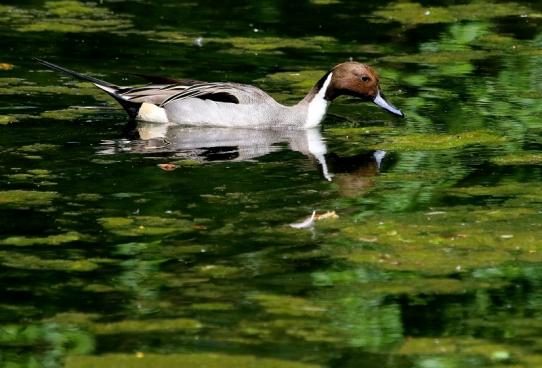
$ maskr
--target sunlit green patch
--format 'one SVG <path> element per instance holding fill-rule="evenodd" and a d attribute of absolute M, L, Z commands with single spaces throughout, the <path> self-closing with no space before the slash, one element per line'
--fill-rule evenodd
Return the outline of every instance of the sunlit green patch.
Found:
<path fill-rule="evenodd" d="M 518 47 L 523 47 L 523 42 L 517 39 L 510 36 L 505 35 L 496 33 L 487 33 L 477 38 L 474 42 L 474 44 L 483 48 L 488 49 L 502 49 L 507 50 L 514 49 Z"/>
<path fill-rule="evenodd" d="M 194 303 L 191 305 L 191 309 L 203 311 L 227 311 L 234 310 L 235 306 L 234 305 L 229 303 L 210 302 L 208 303 Z"/>
<path fill-rule="evenodd" d="M 28 82 L 21 78 L 16 78 L 0 77 L 0 87 L 6 87 L 15 85 L 28 84 L 32 84 Z"/>
<path fill-rule="evenodd" d="M 89 162 L 96 164 L 103 165 L 107 165 L 114 164 L 120 161 L 115 160 L 101 159 L 93 159 Z"/>
<path fill-rule="evenodd" d="M 39 191 L 17 190 L 9 190 L 7 191 L 0 191 L 0 205 L 10 206 L 8 207 L 26 208 L 30 206 L 41 206 L 50 205 L 54 199 L 58 198 L 59 194 L 56 192 Z"/>
<path fill-rule="evenodd" d="M 20 32 L 40 32 L 44 31 L 68 33 L 77 32 L 110 32 L 126 30 L 132 27 L 131 21 L 126 17 L 115 14 L 105 7 L 96 5 L 95 3 L 74 1 L 69 0 L 67 1 L 46 1 L 44 5 L 44 9 L 36 9 L 28 10 L 24 8 L 19 8 L 15 6 L 1 6 L 0 11 L 1 18 L 0 24 L 4 24 L 9 25 Z"/>
<path fill-rule="evenodd" d="M 196 166 L 201 165 L 201 162 L 195 160 L 189 159 L 184 159 L 182 160 L 178 160 L 171 162 L 173 163 L 178 167 L 183 167 Z"/>
<path fill-rule="evenodd" d="M 317 50 L 337 44 L 336 38 L 325 36 L 318 36 L 294 38 L 266 36 L 255 36 L 253 37 L 230 37 L 226 38 L 212 37 L 202 39 L 203 44 L 218 44 L 226 46 L 231 46 L 226 50 L 222 50 L 231 53 L 242 51 L 273 53 L 283 49 L 291 48 L 300 49 L 315 49 Z M 195 45 L 197 37 L 179 32 L 170 31 L 148 32 L 141 32 L 152 40 L 160 42 L 177 43 L 188 45 Z"/>
<path fill-rule="evenodd" d="M 8 115 L 4 115 L 0 116 L 0 125 L 5 124 L 9 124 L 25 120 L 31 119 L 35 119 L 38 117 L 37 116 L 29 114 L 12 114 Z"/>
<path fill-rule="evenodd" d="M 109 293 L 118 292 L 119 290 L 119 286 L 115 287 L 108 285 L 92 283 L 88 284 L 83 287 L 83 290 L 86 291 L 94 293 Z"/>
<path fill-rule="evenodd" d="M 508 252 L 499 250 L 485 251 L 469 251 L 444 249 L 428 246 L 420 246 L 406 243 L 402 239 L 403 246 L 399 249 L 391 249 L 387 252 L 361 249 L 353 250 L 344 256 L 345 259 L 358 263 L 369 264 L 377 264 L 380 268 L 388 270 L 420 272 L 425 274 L 444 275 L 471 269 L 475 268 L 490 267 L 496 266 L 515 259 L 513 255 Z"/>
<path fill-rule="evenodd" d="M 505 166 L 506 165 L 538 165 L 542 164 L 542 153 L 534 152 L 522 152 L 518 153 L 502 156 L 494 157 L 491 161 L 496 164 Z"/>
<path fill-rule="evenodd" d="M 302 339 L 306 341 L 325 343 L 336 342 L 341 341 L 342 336 L 338 336 L 337 330 L 321 323 L 321 319 L 317 318 L 306 318 L 313 316 L 303 315 L 287 315 L 285 319 L 279 318 L 271 319 L 266 321 L 260 322 L 246 320 L 241 322 L 239 329 L 239 335 L 246 337 L 256 338 L 261 341 L 265 341 L 271 343 L 278 341 L 283 341 L 285 336 L 297 339 Z M 250 343 L 250 341 L 242 343 Z"/>
<path fill-rule="evenodd" d="M 423 52 L 414 54 L 402 55 L 393 55 L 382 57 L 381 60 L 386 62 L 399 63 L 411 63 L 427 65 L 441 65 L 444 67 L 453 68 L 451 67 L 462 68 L 471 67 L 469 61 L 486 59 L 490 55 L 487 51 L 481 50 L 466 50 L 464 51 L 443 51 Z M 441 74 L 447 75 L 445 72 Z"/>
<path fill-rule="evenodd" d="M 288 88 L 292 88 L 297 90 L 306 92 L 313 87 L 316 82 L 324 75 L 326 71 L 316 70 L 302 70 L 304 71 L 286 72 L 279 72 L 272 74 L 267 75 L 264 79 L 261 79 L 261 81 L 266 82 L 270 82 L 283 85 Z"/>
<path fill-rule="evenodd" d="M 178 233 L 183 233 L 193 231 L 194 227 L 192 221 L 176 218 L 167 218 L 152 216 L 132 216 L 130 217 L 105 217 L 98 219 L 98 222 L 107 230 L 117 235 L 124 236 L 158 235 L 162 235 Z"/>
<path fill-rule="evenodd" d="M 456 195 L 481 196 L 491 196 L 495 197 L 504 196 L 538 196 L 542 200 L 542 194 L 539 187 L 530 183 L 510 182 L 512 183 L 504 183 L 499 185 L 485 186 L 476 185 L 468 187 L 460 187 L 450 188 L 446 190 L 448 193 Z M 518 214 L 525 213 L 523 212 L 531 213 L 532 209 L 527 208 L 519 210 Z M 506 209 L 498 209 L 501 211 L 506 211 Z M 496 210 L 492 212 L 498 211 Z"/>
<path fill-rule="evenodd" d="M 94 6 L 88 6 L 92 3 L 83 3 L 76 1 L 46 1 L 46 7 L 50 13 L 62 17 L 78 15 L 90 15 L 97 11 Z"/>
<path fill-rule="evenodd" d="M 384 172 L 380 173 L 376 180 L 380 182 L 401 182 L 426 181 L 433 181 L 442 178 L 446 175 L 444 171 L 437 171 L 411 172 L 389 171 L 391 172 Z"/>
<path fill-rule="evenodd" d="M 10 124 L 17 121 L 17 119 L 15 116 L 11 115 L 0 115 L 0 125 Z"/>
<path fill-rule="evenodd" d="M 317 5 L 328 5 L 339 4 L 340 2 L 340 0 L 310 0 L 311 3 Z"/>
<path fill-rule="evenodd" d="M 320 367 L 317 365 L 270 358 L 264 358 L 248 355 L 241 355 L 209 353 L 165 354 L 161 355 L 153 353 L 137 352 L 133 354 L 105 354 L 97 356 L 67 356 L 65 363 L 65 368 L 91 368 L 112 367 L 135 368 L 145 368 L 149 367 L 158 368 L 183 367 L 226 368 L 254 367 L 263 368 L 315 368 Z"/>
<path fill-rule="evenodd" d="M 4 251 L 0 251 L 0 264 L 7 267 L 30 270 L 52 270 L 74 272 L 86 272 L 95 270 L 99 267 L 97 263 L 91 260 L 86 259 L 82 260 L 52 259 L 46 259 L 36 256 Z"/>
<path fill-rule="evenodd" d="M 225 39 L 221 39 L 222 42 L 227 43 L 231 43 L 235 48 L 257 52 L 275 50 L 287 48 L 304 49 L 320 49 L 327 44 L 333 43 L 337 42 L 334 38 L 325 36 L 312 36 L 314 37 L 296 38 L 272 37 L 233 37 Z"/>
<path fill-rule="evenodd" d="M 20 173 L 10 174 L 6 175 L 6 177 L 13 181 L 22 182 L 29 182 L 39 186 L 56 185 L 56 182 L 49 181 L 57 176 L 51 174 L 50 170 L 38 169 L 32 169 L 24 173 Z"/>
<path fill-rule="evenodd" d="M 394 219 L 373 219 L 356 224 L 348 225 L 344 223 L 338 228 L 338 232 L 330 240 L 336 239 L 342 243 L 352 244 L 348 247 L 333 247 L 333 255 L 357 263 L 374 266 L 379 269 L 417 272 L 429 274 L 449 274 L 488 267 L 496 267 L 519 259 L 531 262 L 538 262 L 542 255 L 542 240 L 537 236 L 542 230 L 542 215 L 534 208 L 502 207 L 478 209 L 456 206 L 453 211 L 443 212 L 411 213 L 407 216 L 398 216 Z M 319 224 L 318 226 L 337 226 L 332 224 Z M 488 193 L 492 188 L 486 188 Z"/>
<path fill-rule="evenodd" d="M 384 126 L 368 126 L 370 127 L 349 128 L 351 127 L 330 128 L 326 128 L 325 132 L 335 137 L 348 138 L 354 139 L 368 135 L 376 135 L 384 133 L 393 132 L 395 128 Z"/>
<path fill-rule="evenodd" d="M 502 282 L 469 279 L 463 280 L 459 279 L 439 277 L 440 278 L 426 277 L 423 278 L 403 273 L 399 273 L 394 277 L 390 279 L 390 275 L 382 276 L 386 280 L 367 280 L 362 277 L 368 273 L 365 269 L 351 268 L 347 270 L 338 272 L 326 271 L 313 273 L 313 279 L 316 285 L 342 287 L 362 287 L 365 294 L 388 295 L 393 295 L 410 294 L 414 295 L 425 294 L 450 294 L 463 293 L 468 291 L 501 287 L 506 283 Z"/>
<path fill-rule="evenodd" d="M 469 131 L 456 134 L 448 135 L 418 134 L 395 136 L 388 136 L 385 141 L 369 148 L 393 151 L 414 151 L 437 150 L 442 150 L 458 148 L 473 145 L 492 145 L 499 144 L 506 141 L 506 138 L 486 131 Z"/>
<path fill-rule="evenodd" d="M 60 147 L 58 145 L 50 144 L 38 143 L 34 143 L 36 144 L 22 146 L 17 148 L 18 153 L 19 152 L 28 153 L 38 153 L 54 150 Z"/>
<path fill-rule="evenodd" d="M 394 2 L 378 10 L 373 13 L 373 21 L 379 22 L 386 21 L 393 21 L 411 25 L 441 23 L 451 23 L 466 20 L 477 20 L 490 19 L 499 17 L 518 16 L 526 15 L 538 18 L 542 15 L 534 11 L 528 7 L 513 2 L 505 3 L 494 3 L 490 4 L 483 2 L 476 2 L 468 4 L 454 5 L 450 5 L 446 7 L 425 7 L 417 2 Z"/>
<path fill-rule="evenodd" d="M 46 111 L 40 114 L 40 117 L 47 119 L 62 120 L 74 120 L 88 115 L 92 115 L 99 111 L 98 109 L 84 108 L 80 108 L 73 107 L 69 108 L 57 110 Z"/>
<path fill-rule="evenodd" d="M 197 268 L 197 272 L 208 277 L 219 278 L 231 277 L 237 274 L 238 276 L 242 270 L 236 267 L 221 265 L 206 265 Z"/>
<path fill-rule="evenodd" d="M 15 174 L 12 174 L 6 175 L 7 178 L 14 181 L 20 181 L 18 182 L 28 181 L 32 180 L 34 177 L 33 175 L 25 173 L 19 173 Z"/>
<path fill-rule="evenodd" d="M 37 237 L 15 236 L 10 237 L 0 240 L 0 245 L 26 246 L 39 245 L 60 245 L 81 240 L 85 237 L 81 234 L 76 232 L 71 231 L 63 234 L 52 235 L 45 237 Z"/>
<path fill-rule="evenodd" d="M 73 86 L 57 85 L 38 85 L 18 79 L 11 79 L 0 85 L 0 94 L 5 95 L 17 95 L 40 94 L 56 94 L 82 96 L 91 96 L 98 100 L 106 102 L 110 102 L 112 100 L 102 91 L 96 88 L 92 84 L 86 83 L 74 83 Z M 28 116 L 29 115 L 22 115 L 21 118 Z"/>
<path fill-rule="evenodd" d="M 75 196 L 76 200 L 92 202 L 101 200 L 103 197 L 102 195 L 95 193 L 80 193 Z"/>
<path fill-rule="evenodd" d="M 325 313 L 326 309 L 322 307 L 315 305 L 310 301 L 306 299 L 287 295 L 257 293 L 249 296 L 249 300 L 257 303 L 263 307 L 268 313 L 274 314 L 296 316 L 303 316 L 314 317 L 321 316 Z"/>
<path fill-rule="evenodd" d="M 91 328 L 97 334 L 111 334 L 134 333 L 163 332 L 186 331 L 190 331 L 197 330 L 203 327 L 202 323 L 194 319 L 184 318 L 176 318 L 174 319 L 158 319 L 136 320 L 125 320 L 117 322 L 103 323 L 94 323 Z"/>
<path fill-rule="evenodd" d="M 51 317 L 44 320 L 44 322 L 51 322 L 64 324 L 81 325 L 87 325 L 91 323 L 100 317 L 98 314 L 88 313 L 68 312 L 63 313 L 59 313 Z"/>
<path fill-rule="evenodd" d="M 516 345 L 497 343 L 491 341 L 472 337 L 454 336 L 451 337 L 430 338 L 422 337 L 410 337 L 404 342 L 397 352 L 398 355 L 421 356 L 428 356 L 435 355 L 444 356 L 448 355 L 479 356 L 484 358 L 491 362 L 505 364 L 502 366 L 519 366 L 515 364 L 509 365 L 512 363 L 529 363 L 523 360 L 530 355 L 530 349 L 523 345 Z M 520 367 L 526 366 L 521 364 Z"/>

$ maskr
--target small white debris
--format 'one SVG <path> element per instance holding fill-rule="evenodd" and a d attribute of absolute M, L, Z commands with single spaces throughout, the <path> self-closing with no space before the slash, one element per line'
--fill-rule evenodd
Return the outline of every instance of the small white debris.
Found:
<path fill-rule="evenodd" d="M 424 15 L 429 16 L 431 13 L 430 9 L 429 11 L 428 9 L 424 14 Z"/>
<path fill-rule="evenodd" d="M 204 41 L 203 37 L 199 36 L 201 37 L 197 37 L 194 41 L 194 44 L 199 47 L 202 47 L 203 45 L 203 39 Z"/>
<path fill-rule="evenodd" d="M 313 226 L 314 224 L 314 220 L 316 215 L 316 211 L 314 210 L 312 213 L 312 215 L 303 221 L 299 223 L 295 223 L 289 224 L 290 227 L 298 229 L 309 228 Z"/>
<path fill-rule="evenodd" d="M 457 272 L 460 272 L 462 269 L 461 265 L 457 265 L 455 269 Z"/>
<path fill-rule="evenodd" d="M 382 150 L 378 150 L 373 153 L 373 156 L 377 164 L 377 168 L 380 169 L 382 160 L 383 160 L 387 153 L 386 151 Z"/>
<path fill-rule="evenodd" d="M 512 234 L 504 234 L 500 236 L 503 239 L 510 239 L 514 237 L 514 235 Z"/>

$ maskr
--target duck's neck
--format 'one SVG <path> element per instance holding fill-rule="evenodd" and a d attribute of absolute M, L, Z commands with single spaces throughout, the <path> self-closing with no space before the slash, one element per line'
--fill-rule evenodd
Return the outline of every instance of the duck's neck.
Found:
<path fill-rule="evenodd" d="M 329 72 L 321 78 L 298 105 L 306 106 L 307 112 L 304 127 L 307 128 L 317 127 L 325 117 L 330 100 L 326 99 L 326 94 L 332 78 L 332 72 Z"/>

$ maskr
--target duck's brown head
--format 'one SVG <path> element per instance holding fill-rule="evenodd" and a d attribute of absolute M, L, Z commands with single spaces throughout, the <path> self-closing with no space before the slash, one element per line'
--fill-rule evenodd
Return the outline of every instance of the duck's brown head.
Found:
<path fill-rule="evenodd" d="M 371 101 L 380 107 L 396 115 L 404 117 L 404 114 L 385 99 L 379 85 L 379 78 L 378 74 L 374 69 L 367 65 L 356 62 L 345 62 L 334 67 L 323 79 L 332 74 L 331 80 L 325 94 L 325 99 L 331 101 L 341 95 L 347 95 L 356 97 L 367 101 Z"/>

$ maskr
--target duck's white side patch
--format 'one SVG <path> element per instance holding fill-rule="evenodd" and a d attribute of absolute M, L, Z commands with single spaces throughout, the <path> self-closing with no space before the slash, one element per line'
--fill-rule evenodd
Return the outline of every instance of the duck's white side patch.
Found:
<path fill-rule="evenodd" d="M 153 104 L 144 102 L 141 106 L 138 112 L 137 118 L 146 121 L 150 122 L 167 123 L 168 121 L 167 115 L 165 109 L 157 106 Z"/>
<path fill-rule="evenodd" d="M 329 102 L 324 97 L 332 77 L 332 73 L 329 73 L 322 87 L 314 97 L 310 103 L 309 103 L 307 116 L 304 128 L 310 128 L 318 126 L 325 116 L 326 114 Z"/>

